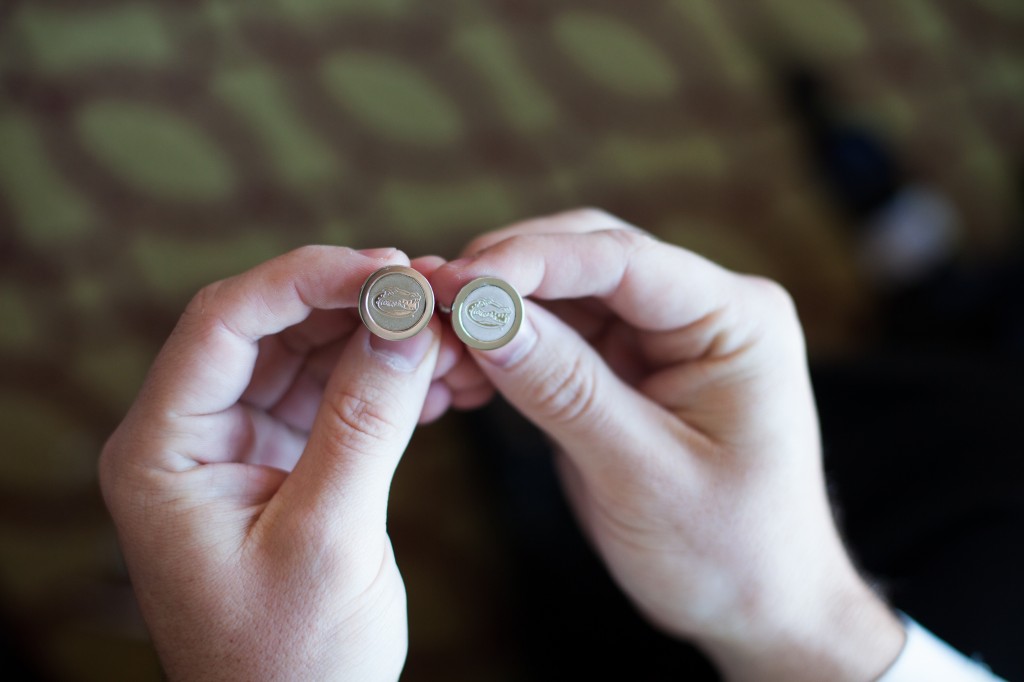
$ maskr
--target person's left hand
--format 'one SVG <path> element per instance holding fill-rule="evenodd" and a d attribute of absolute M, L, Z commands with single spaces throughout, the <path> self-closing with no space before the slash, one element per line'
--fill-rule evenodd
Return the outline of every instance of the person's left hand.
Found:
<path fill-rule="evenodd" d="M 106 446 L 100 462 L 101 487 L 116 524 L 138 600 L 167 672 L 172 679 L 314 679 L 395 680 L 403 667 L 407 643 L 405 592 L 385 526 L 390 479 L 418 420 L 435 419 L 452 404 L 470 406 L 485 399 L 470 371 L 452 385 L 442 379 L 460 361 L 461 345 L 435 320 L 419 335 L 401 342 L 383 341 L 367 333 L 354 309 L 361 284 L 371 272 L 386 265 L 410 263 L 395 249 L 359 252 L 337 247 L 308 247 L 274 259 L 242 275 L 208 286 L 194 298 L 156 361 L 135 404 Z M 427 274 L 443 261 L 428 257 L 412 263 Z"/>

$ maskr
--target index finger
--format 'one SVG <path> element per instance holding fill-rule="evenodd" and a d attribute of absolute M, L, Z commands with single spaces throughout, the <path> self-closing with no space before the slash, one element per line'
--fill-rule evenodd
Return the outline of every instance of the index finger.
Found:
<path fill-rule="evenodd" d="M 646 234 L 643 230 L 601 209 L 590 207 L 584 207 L 524 220 L 493 231 L 481 234 L 469 242 L 462 251 L 461 256 L 473 256 L 489 247 L 513 236 L 533 234 L 584 233 L 614 229 L 630 230 Z"/>
<path fill-rule="evenodd" d="M 620 317 L 638 329 L 650 331 L 666 331 L 690 325 L 724 308 L 735 288 L 738 276 L 689 251 L 660 242 L 637 230 L 612 229 L 581 233 L 543 234 L 518 234 L 488 247 L 474 256 L 449 263 L 437 270 L 431 278 L 437 300 L 449 306 L 461 286 L 478 276 L 494 276 L 508 281 L 523 295 L 545 300 L 598 298 Z"/>
<path fill-rule="evenodd" d="M 144 406 L 152 407 L 171 417 L 213 414 L 229 408 L 240 399 L 251 378 L 258 352 L 258 339 L 279 332 L 306 319 L 314 309 L 332 309 L 355 307 L 362 282 L 376 269 L 391 264 L 408 264 L 408 257 L 394 249 L 359 252 L 346 247 L 306 246 L 268 261 L 242 274 L 207 286 L 193 298 L 152 367 L 140 399 Z"/>

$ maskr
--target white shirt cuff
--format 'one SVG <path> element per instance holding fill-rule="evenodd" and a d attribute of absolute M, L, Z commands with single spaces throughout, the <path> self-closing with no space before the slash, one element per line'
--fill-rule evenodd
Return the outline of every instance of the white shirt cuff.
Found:
<path fill-rule="evenodd" d="M 939 679 L 945 682 L 1006 682 L 994 674 L 982 663 L 965 656 L 905 615 L 901 614 L 906 632 L 906 641 L 900 654 L 891 667 L 879 678 L 878 682 L 931 682 Z"/>

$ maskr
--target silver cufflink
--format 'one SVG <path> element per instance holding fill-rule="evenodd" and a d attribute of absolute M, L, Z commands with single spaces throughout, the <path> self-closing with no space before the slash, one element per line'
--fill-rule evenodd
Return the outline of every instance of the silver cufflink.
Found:
<path fill-rule="evenodd" d="M 458 293 L 452 306 L 451 321 L 457 336 L 468 346 L 482 350 L 492 350 L 505 345 L 514 338 L 522 323 L 523 305 L 520 295 L 512 285 L 500 279 L 492 277 L 482 277 L 469 282 Z"/>

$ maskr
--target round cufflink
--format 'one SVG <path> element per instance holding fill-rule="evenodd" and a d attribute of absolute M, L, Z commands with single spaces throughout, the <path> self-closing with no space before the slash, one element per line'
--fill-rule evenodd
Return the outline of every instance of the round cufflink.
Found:
<path fill-rule="evenodd" d="M 428 324 L 434 309 L 434 297 L 432 289 L 426 278 L 417 271 L 409 267 L 395 265 L 382 268 L 369 275 L 361 289 L 359 299 L 359 313 L 363 322 L 375 336 L 390 340 L 400 340 L 414 336 Z"/>
<path fill-rule="evenodd" d="M 468 346 L 482 350 L 492 350 L 505 345 L 514 338 L 522 323 L 523 313 L 522 299 L 514 287 L 502 280 L 492 277 L 483 277 L 471 281 L 459 291 L 452 306 L 451 319 L 454 330 L 459 338 Z"/>

